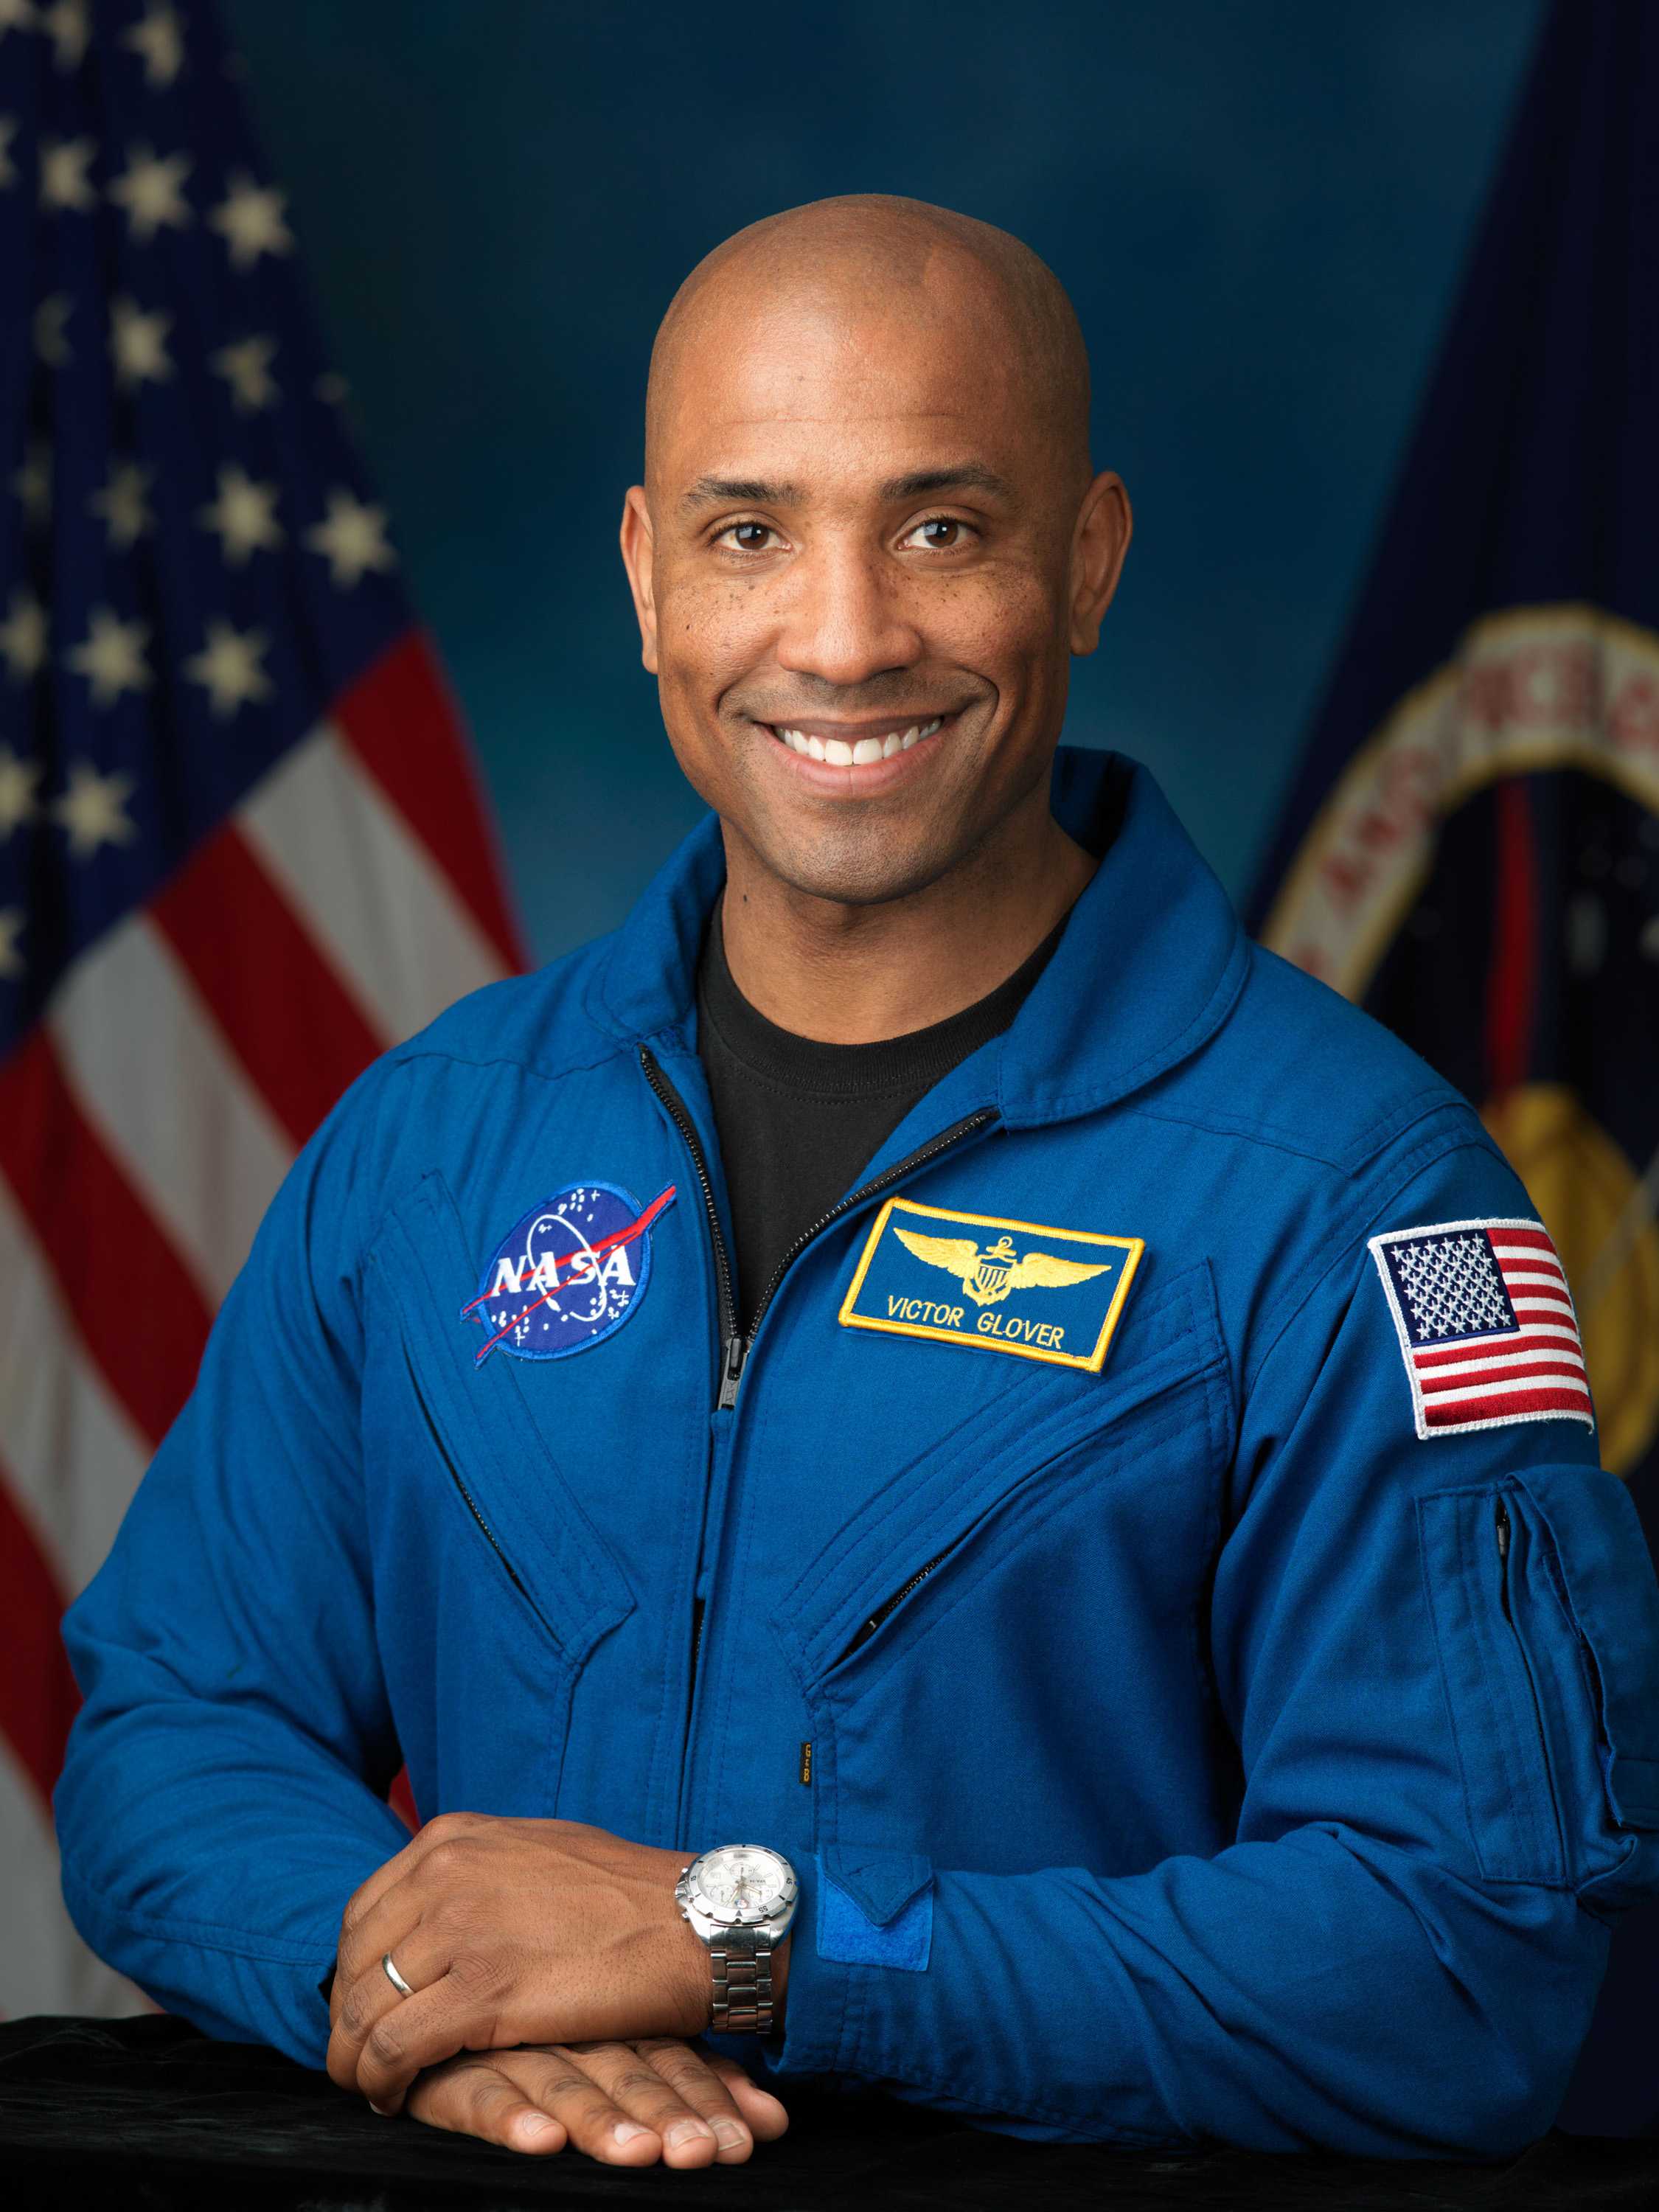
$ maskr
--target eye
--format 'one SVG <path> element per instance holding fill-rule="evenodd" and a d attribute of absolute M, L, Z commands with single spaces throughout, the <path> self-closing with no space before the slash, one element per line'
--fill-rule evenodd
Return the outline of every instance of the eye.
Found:
<path fill-rule="evenodd" d="M 921 533 L 925 549 L 943 551 L 960 550 L 965 545 L 973 526 L 956 517 L 938 516 L 927 519 L 914 526 L 902 543 L 907 544 Z"/>
<path fill-rule="evenodd" d="M 775 533 L 770 526 L 757 521 L 747 520 L 728 526 L 720 532 L 714 543 L 723 545 L 728 540 L 738 541 L 727 549 L 744 552 L 757 552 L 769 550 L 762 541 Z"/>

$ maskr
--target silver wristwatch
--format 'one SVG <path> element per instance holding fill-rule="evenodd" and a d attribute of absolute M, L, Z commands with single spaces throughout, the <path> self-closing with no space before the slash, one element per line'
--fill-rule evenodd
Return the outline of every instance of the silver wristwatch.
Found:
<path fill-rule="evenodd" d="M 772 1956 L 787 1931 L 796 1910 L 798 1887 L 794 1869 L 781 1854 L 761 1845 L 720 1846 L 702 1854 L 683 1869 L 674 1891 L 683 1915 L 710 1953 L 714 1985 L 710 2027 L 714 2032 L 770 2034 L 773 2026 Z"/>

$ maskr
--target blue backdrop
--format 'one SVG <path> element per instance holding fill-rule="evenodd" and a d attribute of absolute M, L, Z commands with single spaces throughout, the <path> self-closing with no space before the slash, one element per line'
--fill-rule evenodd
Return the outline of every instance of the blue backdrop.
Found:
<path fill-rule="evenodd" d="M 1016 231 L 1054 265 L 1074 298 L 1096 364 L 1096 458 L 1123 471 L 1137 507 L 1138 539 L 1098 656 L 1076 668 L 1070 735 L 1147 759 L 1236 896 L 1245 890 L 1358 587 L 1541 11 L 1534 0 L 1383 0 L 1361 9 L 1303 0 L 1242 9 L 1232 0 L 1064 0 L 1014 10 L 978 0 L 842 0 L 826 9 L 491 0 L 413 9 L 401 0 L 221 0 L 264 131 L 419 606 L 438 638 L 477 734 L 532 942 L 543 957 L 613 924 L 698 806 L 667 751 L 615 545 L 623 489 L 639 475 L 641 405 L 650 336 L 679 278 L 720 237 L 769 210 L 840 191 L 890 190 L 944 202 Z"/>

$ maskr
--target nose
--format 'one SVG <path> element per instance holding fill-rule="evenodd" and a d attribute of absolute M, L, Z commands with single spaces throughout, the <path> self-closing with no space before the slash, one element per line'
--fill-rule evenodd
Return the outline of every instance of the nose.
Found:
<path fill-rule="evenodd" d="M 907 579 L 869 544 L 831 538 L 820 541 L 805 558 L 797 561 L 776 651 L 781 667 L 842 687 L 865 682 L 887 670 L 913 667 L 923 657 L 924 643 L 918 626 L 905 605 Z"/>

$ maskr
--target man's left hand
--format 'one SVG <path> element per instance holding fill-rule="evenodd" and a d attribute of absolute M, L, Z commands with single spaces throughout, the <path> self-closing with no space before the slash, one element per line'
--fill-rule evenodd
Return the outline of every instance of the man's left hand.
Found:
<path fill-rule="evenodd" d="M 708 1953 L 680 1915 L 673 1885 L 691 1856 L 636 1844 L 584 1823 L 454 1813 L 436 1817 L 354 1894 L 345 1911 L 330 2004 L 332 2029 L 325 2064 L 331 2078 L 386 2113 L 398 2111 L 416 2074 L 462 2051 L 537 2044 L 699 2034 L 709 2023 L 712 1983 Z M 401 1997 L 381 1965 L 387 1952 L 415 1994 Z"/>

